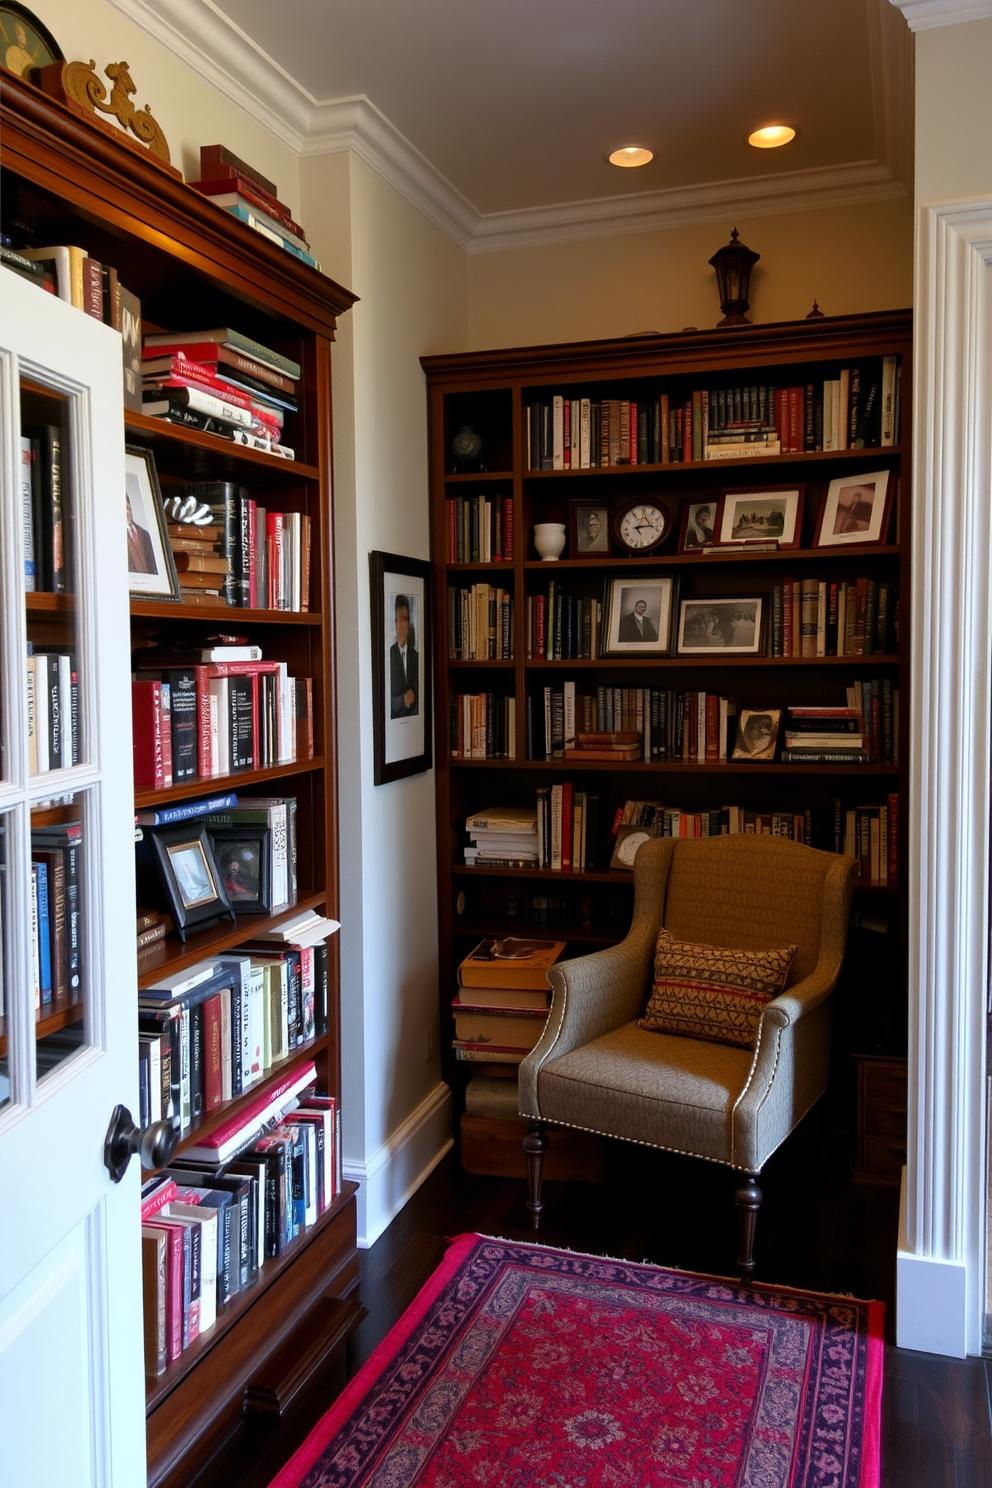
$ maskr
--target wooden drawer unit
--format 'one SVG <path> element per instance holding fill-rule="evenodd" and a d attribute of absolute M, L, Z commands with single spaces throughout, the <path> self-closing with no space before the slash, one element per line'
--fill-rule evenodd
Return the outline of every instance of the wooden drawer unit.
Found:
<path fill-rule="evenodd" d="M 892 1184 L 898 1183 L 906 1157 L 907 1092 L 908 1073 L 906 1058 L 891 1056 L 856 1056 L 858 1076 L 858 1097 L 857 1158 L 854 1177 L 857 1181 Z"/>

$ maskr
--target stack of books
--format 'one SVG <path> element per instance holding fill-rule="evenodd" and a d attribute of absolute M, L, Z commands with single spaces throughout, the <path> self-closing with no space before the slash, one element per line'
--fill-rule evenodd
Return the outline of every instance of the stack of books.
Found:
<path fill-rule="evenodd" d="M 486 1073 L 492 1077 L 496 1066 L 500 1075 L 515 1076 L 515 1069 L 540 1038 L 547 1019 L 551 995 L 546 973 L 565 951 L 565 942 L 509 938 L 484 939 L 461 963 L 458 970 L 459 992 L 452 1005 L 455 1029 L 453 1046 L 457 1060 L 486 1065 Z"/>
<path fill-rule="evenodd" d="M 619 762 L 640 760 L 642 756 L 642 736 L 637 730 L 603 731 L 580 732 L 576 734 L 574 744 L 567 748 L 567 757 L 580 761 L 594 760 Z"/>
<path fill-rule="evenodd" d="M 500 806 L 493 806 L 471 814 L 465 821 L 471 844 L 464 849 L 465 864 L 473 866 L 524 868 L 537 866 L 539 855 L 537 809 Z"/>
<path fill-rule="evenodd" d="M 208 197 L 217 205 L 310 266 L 320 268 L 312 254 L 304 230 L 293 218 L 288 207 L 279 200 L 276 184 L 221 144 L 200 147 L 200 180 L 189 183 L 195 190 Z"/>
<path fill-rule="evenodd" d="M 857 708 L 836 706 L 791 706 L 786 708 L 787 720 L 781 757 L 785 763 L 869 763 L 870 757 L 862 725 L 862 715 Z"/>

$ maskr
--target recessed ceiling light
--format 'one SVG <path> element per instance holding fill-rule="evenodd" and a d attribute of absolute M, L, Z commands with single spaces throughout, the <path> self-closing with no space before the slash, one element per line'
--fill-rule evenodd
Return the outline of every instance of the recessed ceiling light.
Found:
<path fill-rule="evenodd" d="M 748 136 L 748 142 L 753 148 L 766 149 L 776 148 L 787 144 L 795 138 L 796 130 L 786 125 L 779 124 L 766 126 L 756 130 Z"/>
<path fill-rule="evenodd" d="M 607 159 L 616 166 L 625 168 L 638 167 L 648 164 L 654 157 L 653 152 L 646 148 L 635 146 L 628 146 L 612 151 Z"/>

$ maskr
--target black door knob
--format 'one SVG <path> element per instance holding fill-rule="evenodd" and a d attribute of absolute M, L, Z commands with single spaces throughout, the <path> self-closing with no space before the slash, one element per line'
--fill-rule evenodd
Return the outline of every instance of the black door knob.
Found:
<path fill-rule="evenodd" d="M 167 1165 L 175 1151 L 176 1135 L 172 1121 L 157 1121 L 142 1129 L 136 1126 L 127 1106 L 118 1105 L 113 1112 L 105 1143 L 104 1161 L 113 1182 L 121 1182 L 132 1155 L 139 1154 L 143 1168 L 154 1169 Z"/>

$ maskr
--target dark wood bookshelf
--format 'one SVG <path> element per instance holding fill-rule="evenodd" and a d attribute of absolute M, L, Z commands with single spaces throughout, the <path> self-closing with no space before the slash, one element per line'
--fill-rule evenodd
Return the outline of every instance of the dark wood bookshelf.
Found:
<path fill-rule="evenodd" d="M 235 948 L 242 942 L 250 940 L 309 909 L 322 910 L 327 904 L 327 893 L 298 892 L 292 905 L 272 916 L 242 914 L 236 923 L 226 919 L 189 935 L 184 943 L 173 933 L 145 947 L 138 953 L 138 987 L 150 986 L 165 976 L 185 969 L 216 954 Z"/>
<path fill-rule="evenodd" d="M 219 776 L 191 779 L 161 790 L 135 792 L 135 809 L 139 811 L 162 807 L 180 801 L 210 795 L 248 790 L 255 786 L 297 775 L 325 772 L 328 763 L 321 755 L 280 765 Z"/>
<path fill-rule="evenodd" d="M 188 606 L 180 604 L 167 604 L 154 600 L 131 600 L 130 612 L 133 619 L 154 619 L 162 621 L 166 628 L 185 621 L 199 626 L 208 623 L 212 626 L 223 620 L 229 627 L 232 623 L 232 615 L 236 618 L 237 628 L 243 625 L 270 625 L 321 628 L 324 616 L 318 611 L 293 611 L 240 608 L 234 609 L 225 605 Z"/>

